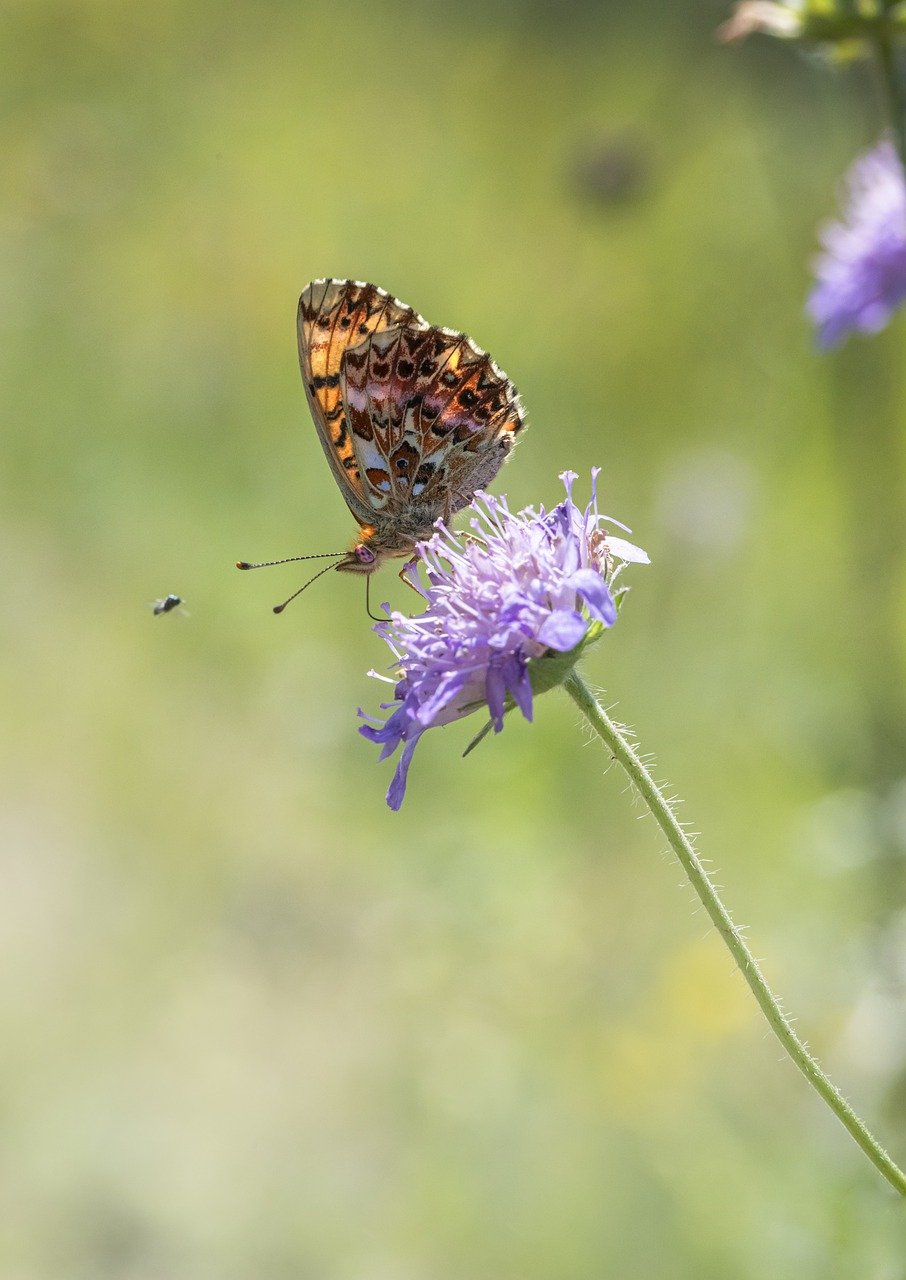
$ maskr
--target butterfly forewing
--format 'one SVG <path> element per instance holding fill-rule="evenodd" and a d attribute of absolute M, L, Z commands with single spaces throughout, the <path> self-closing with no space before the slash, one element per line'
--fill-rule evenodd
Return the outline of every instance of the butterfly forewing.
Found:
<path fill-rule="evenodd" d="M 298 337 L 300 366 L 309 404 L 323 448 L 348 505 L 360 523 L 367 524 L 373 514 L 370 502 L 364 491 L 361 475 L 349 432 L 340 390 L 340 374 L 343 357 L 347 350 L 366 341 L 373 332 L 401 324 L 415 329 L 427 327 L 425 321 L 412 309 L 374 285 L 355 281 L 319 280 L 311 283 L 301 294 L 298 309 Z"/>

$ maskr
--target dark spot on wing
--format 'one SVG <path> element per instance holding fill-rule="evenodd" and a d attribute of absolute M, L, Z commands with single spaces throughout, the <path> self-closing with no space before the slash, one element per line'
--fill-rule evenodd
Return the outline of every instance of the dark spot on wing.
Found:
<path fill-rule="evenodd" d="M 393 471 L 397 476 L 404 477 L 410 476 L 420 456 L 419 452 L 411 445 L 404 440 L 393 453 L 390 460 Z"/>

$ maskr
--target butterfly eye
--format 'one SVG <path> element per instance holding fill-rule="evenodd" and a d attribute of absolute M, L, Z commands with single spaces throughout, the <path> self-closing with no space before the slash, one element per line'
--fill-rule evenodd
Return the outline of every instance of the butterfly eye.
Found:
<path fill-rule="evenodd" d="M 356 559 L 359 563 L 367 565 L 375 563 L 376 557 L 373 551 L 365 545 L 360 544 L 356 546 L 353 553 Z"/>

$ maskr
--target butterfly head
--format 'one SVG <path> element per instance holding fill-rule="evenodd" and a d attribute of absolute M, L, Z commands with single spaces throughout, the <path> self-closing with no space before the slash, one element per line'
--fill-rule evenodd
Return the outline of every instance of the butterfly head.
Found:
<path fill-rule="evenodd" d="M 337 570 L 369 575 L 374 572 L 387 560 L 412 554 L 417 540 L 408 527 L 401 527 L 400 522 L 396 520 L 378 525 L 362 525 L 359 540 L 336 566 Z"/>
<path fill-rule="evenodd" d="M 357 543 L 334 567 L 339 571 L 369 574 L 375 571 L 380 562 L 380 555 L 370 546 L 365 541 Z"/>

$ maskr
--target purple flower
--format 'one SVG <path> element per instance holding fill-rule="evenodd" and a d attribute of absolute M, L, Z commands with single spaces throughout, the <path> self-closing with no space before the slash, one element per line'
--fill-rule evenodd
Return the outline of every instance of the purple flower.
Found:
<path fill-rule="evenodd" d="M 814 263 L 816 282 L 806 307 L 816 325 L 818 345 L 826 350 L 840 344 L 853 330 L 872 334 L 885 326 L 894 310 L 906 299 L 906 188 L 902 166 L 893 144 L 886 140 L 855 161 L 846 177 L 847 196 L 846 221 L 825 225 L 821 235 L 824 251 Z"/>
<path fill-rule="evenodd" d="M 540 673 L 544 662 L 549 679 L 555 655 L 572 654 L 569 661 L 560 660 L 558 684 L 578 657 L 578 650 L 616 622 L 617 610 L 610 586 L 625 561 L 649 562 L 645 552 L 603 530 L 596 502 L 597 468 L 592 471 L 592 501 L 583 511 L 575 506 L 570 495 L 575 472 L 562 473 L 567 498 L 549 513 L 528 508 L 513 514 L 504 500 L 477 492 L 472 504 L 471 533 L 455 534 L 438 522 L 436 534 L 418 548 L 430 584 L 424 589 L 414 569 L 408 578 L 427 599 L 426 611 L 412 619 L 396 611 L 374 628 L 394 652 L 398 677 L 388 719 L 359 728 L 362 734 L 382 747 L 381 760 L 402 745 L 403 751 L 386 798 L 394 811 L 403 803 L 408 768 L 419 738 L 429 728 L 445 724 L 486 707 L 495 732 L 502 730 L 505 711 L 515 706 L 531 721 L 534 693 L 549 685 Z"/>

